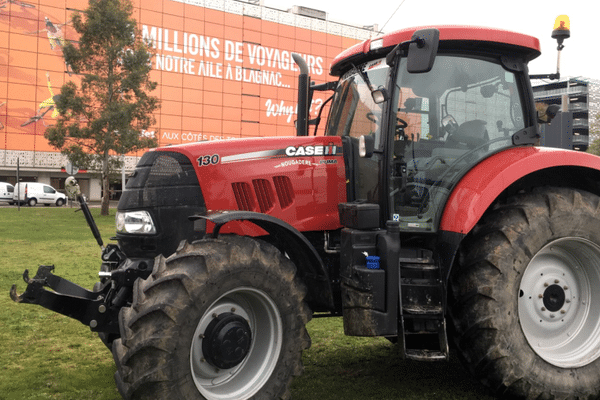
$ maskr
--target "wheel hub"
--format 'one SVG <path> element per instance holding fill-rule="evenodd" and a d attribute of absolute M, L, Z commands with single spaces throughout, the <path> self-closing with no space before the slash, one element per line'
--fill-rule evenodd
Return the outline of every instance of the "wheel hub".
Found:
<path fill-rule="evenodd" d="M 190 349 L 190 363 L 193 380 L 202 397 L 208 400 L 234 400 L 252 398 L 269 379 L 277 364 L 281 353 L 283 338 L 282 318 L 276 303 L 263 291 L 253 287 L 240 286 L 225 293 L 207 307 L 199 321 L 193 336 Z"/>
<path fill-rule="evenodd" d="M 210 323 L 205 331 L 202 343 L 202 348 L 204 356 L 207 362 L 220 369 L 229 369 L 235 367 L 244 360 L 248 353 L 252 342 L 251 330 L 246 320 L 240 316 L 232 313 L 227 312 L 216 316 Z"/>
<path fill-rule="evenodd" d="M 566 298 L 564 289 L 560 285 L 554 284 L 547 288 L 544 292 L 543 297 L 543 303 L 547 310 L 551 312 L 555 312 L 561 310 L 561 309 L 565 303 Z"/>

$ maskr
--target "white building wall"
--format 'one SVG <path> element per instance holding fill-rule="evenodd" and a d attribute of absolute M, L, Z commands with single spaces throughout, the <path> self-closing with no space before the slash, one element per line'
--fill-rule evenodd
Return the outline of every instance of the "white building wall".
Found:
<path fill-rule="evenodd" d="M 89 196 L 88 200 L 93 201 L 100 201 L 101 199 L 101 191 L 102 193 L 101 181 L 100 179 L 94 178 L 95 179 L 90 179 Z"/>

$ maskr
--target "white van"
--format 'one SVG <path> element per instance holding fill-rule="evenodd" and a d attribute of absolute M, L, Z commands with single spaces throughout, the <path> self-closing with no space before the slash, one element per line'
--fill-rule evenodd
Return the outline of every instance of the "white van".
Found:
<path fill-rule="evenodd" d="M 14 192 L 13 201 L 23 204 L 27 204 L 30 206 L 34 206 L 38 203 L 48 205 L 54 204 L 59 207 L 64 205 L 67 201 L 66 195 L 57 191 L 57 190 L 50 186 L 42 183 L 32 182 L 19 182 L 14 188 Z"/>
<path fill-rule="evenodd" d="M 0 182 L 0 201 L 3 202 L 7 202 L 10 204 L 14 204 L 13 195 L 14 190 L 14 186 L 12 184 L 4 182 Z"/>

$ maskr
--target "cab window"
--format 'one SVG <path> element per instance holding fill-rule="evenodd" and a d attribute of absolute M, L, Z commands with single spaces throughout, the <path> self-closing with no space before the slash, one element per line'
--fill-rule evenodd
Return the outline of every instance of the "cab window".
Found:
<path fill-rule="evenodd" d="M 515 74 L 504 69 L 500 62 L 492 59 L 471 58 L 463 56 L 438 55 L 430 73 L 413 74 L 406 72 L 406 59 L 400 62 L 396 87 L 396 125 L 393 141 L 393 160 L 390 196 L 392 218 L 398 220 L 405 229 L 434 230 L 448 195 L 459 179 L 476 164 L 493 153 L 512 145 L 512 135 L 525 127 L 521 99 Z"/>

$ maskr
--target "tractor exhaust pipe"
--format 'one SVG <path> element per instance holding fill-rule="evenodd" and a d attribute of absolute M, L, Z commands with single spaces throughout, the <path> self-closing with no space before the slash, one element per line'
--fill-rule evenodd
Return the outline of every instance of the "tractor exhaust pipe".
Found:
<path fill-rule="evenodd" d="M 298 53 L 292 53 L 292 56 L 299 68 L 300 72 L 298 80 L 298 93 L 297 116 L 296 126 L 297 136 L 308 136 L 308 125 L 309 103 L 310 78 L 309 73 L 309 69 L 304 59 Z"/>

